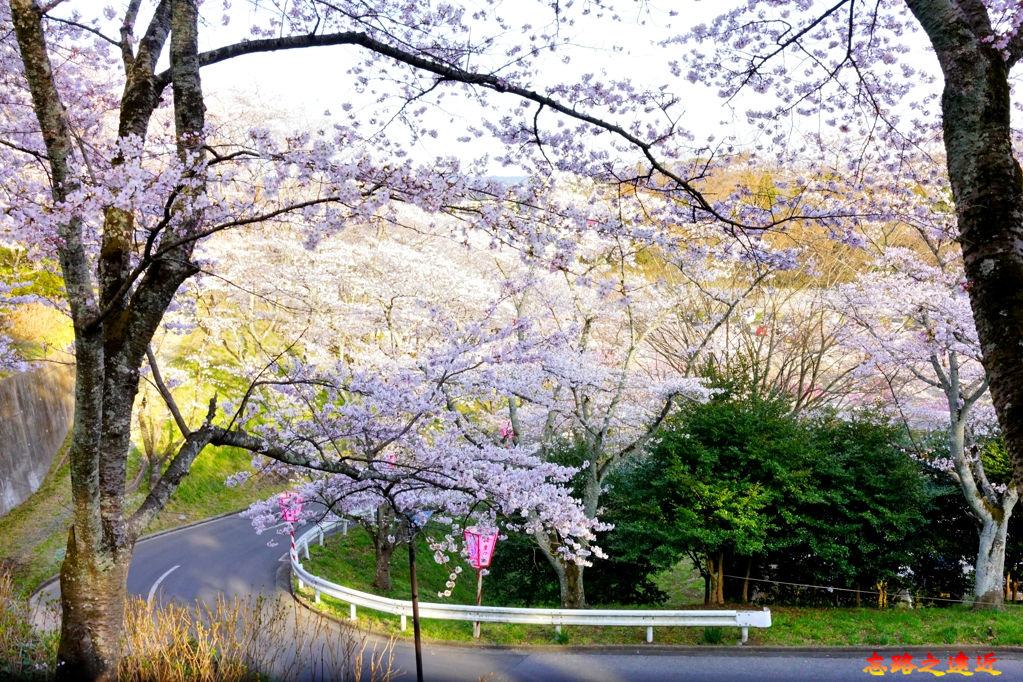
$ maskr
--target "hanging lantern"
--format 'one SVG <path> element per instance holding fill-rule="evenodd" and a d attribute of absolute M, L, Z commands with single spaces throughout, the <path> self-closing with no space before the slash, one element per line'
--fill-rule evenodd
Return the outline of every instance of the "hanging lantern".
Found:
<path fill-rule="evenodd" d="M 468 554 L 469 562 L 477 571 L 477 605 L 481 605 L 482 595 L 482 569 L 490 566 L 498 535 L 497 530 L 483 531 L 474 526 L 466 529 L 464 533 Z M 477 620 L 473 626 L 473 636 L 478 639 L 480 635 L 480 624 Z"/>
<path fill-rule="evenodd" d="M 296 493 L 288 491 L 281 494 L 279 498 L 279 502 L 282 516 L 285 521 L 290 523 L 298 520 L 301 514 L 303 499 Z"/>
<path fill-rule="evenodd" d="M 490 566 L 491 561 L 498 537 L 497 531 L 482 531 L 475 527 L 470 527 L 463 532 L 468 551 L 470 564 L 475 568 L 480 569 Z"/>

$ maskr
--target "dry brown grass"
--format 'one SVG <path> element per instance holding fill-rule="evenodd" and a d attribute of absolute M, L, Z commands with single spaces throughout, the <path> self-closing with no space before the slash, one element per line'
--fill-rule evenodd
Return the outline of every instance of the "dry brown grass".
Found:
<path fill-rule="evenodd" d="M 155 606 L 137 598 L 131 599 L 125 611 L 123 646 L 118 678 L 130 682 L 247 682 L 254 680 L 338 680 L 354 682 L 390 680 L 393 676 L 393 641 L 371 648 L 364 633 L 353 627 L 335 624 L 288 603 L 289 597 L 219 600 L 214 604 Z M 53 676 L 58 631 L 40 632 L 34 628 L 28 604 L 18 595 L 8 570 L 0 565 L 0 679 L 47 680 Z"/>
<path fill-rule="evenodd" d="M 129 682 L 158 681 L 175 682 L 239 682 L 262 679 L 382 680 L 391 679 L 392 646 L 389 642 L 381 651 L 368 651 L 366 638 L 354 628 L 339 627 L 323 619 L 312 618 L 278 598 L 259 598 L 247 600 L 218 599 L 217 604 L 188 607 L 173 604 L 158 609 L 137 598 L 128 605 L 125 618 L 125 649 L 118 678 Z"/>

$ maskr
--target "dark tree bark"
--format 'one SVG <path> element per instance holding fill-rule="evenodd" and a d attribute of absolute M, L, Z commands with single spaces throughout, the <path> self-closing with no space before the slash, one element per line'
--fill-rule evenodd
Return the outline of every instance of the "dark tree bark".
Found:
<path fill-rule="evenodd" d="M 190 261 L 192 241 L 180 239 L 180 231 L 195 227 L 198 216 L 186 216 L 164 235 L 176 243 L 149 266 L 135 290 L 130 292 L 134 227 L 132 215 L 109 207 L 104 213 L 103 240 L 95 282 L 90 272 L 81 234 L 82 217 L 75 217 L 60 228 L 60 262 L 71 310 L 76 342 L 75 414 L 69 451 L 73 507 L 72 525 L 60 578 L 63 616 L 56 674 L 62 679 L 115 679 L 117 670 L 128 567 L 135 542 L 141 530 L 161 508 L 201 448 L 211 440 L 208 427 L 191 434 L 138 513 L 125 515 L 126 470 L 132 412 L 141 366 L 151 338 L 179 285 L 198 270 Z M 197 151 L 202 145 L 202 96 L 198 84 L 195 2 L 189 0 L 161 1 L 137 54 L 130 61 L 120 115 L 120 132 L 144 134 L 156 104 L 153 67 L 173 25 L 171 68 L 181 154 Z M 54 202 L 63 200 L 75 187 L 67 171 L 74 147 L 48 57 L 43 27 L 43 9 L 31 0 L 16 0 L 10 4 L 15 31 L 35 109 L 48 153 Z"/>
<path fill-rule="evenodd" d="M 948 173 L 956 208 L 966 276 L 972 284 L 969 291 L 984 362 L 990 381 L 990 391 L 1014 471 L 1016 487 L 1023 485 L 1023 364 L 1020 353 L 1023 340 L 1023 213 L 1023 173 L 1013 153 L 1010 122 L 1009 71 L 1023 53 L 1018 36 L 1008 47 L 1008 58 L 986 39 L 994 33 L 985 7 L 980 0 L 907 0 L 907 4 L 925 31 L 936 52 L 945 79 L 942 100 L 943 127 Z M 1001 604 L 1001 589 L 991 589 L 976 601 L 978 606 Z"/>
<path fill-rule="evenodd" d="M 370 536 L 374 547 L 375 561 L 375 573 L 372 585 L 381 591 L 386 592 L 392 590 L 391 567 L 391 561 L 393 553 L 402 543 L 407 541 L 407 523 L 396 523 L 396 516 L 390 505 L 381 505 L 376 509 L 372 520 L 361 523 L 362 527 Z"/>

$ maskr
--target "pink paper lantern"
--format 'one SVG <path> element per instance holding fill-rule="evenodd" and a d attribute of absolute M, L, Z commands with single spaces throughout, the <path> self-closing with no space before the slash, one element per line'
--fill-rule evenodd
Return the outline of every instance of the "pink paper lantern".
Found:
<path fill-rule="evenodd" d="M 490 565 L 498 537 L 497 531 L 481 531 L 475 527 L 470 527 L 464 531 L 464 536 L 467 546 L 470 564 L 477 569 L 484 568 Z"/>
<path fill-rule="evenodd" d="M 280 495 L 279 502 L 283 519 L 288 522 L 293 522 L 299 520 L 301 512 L 303 499 L 297 493 L 291 492 L 285 492 Z"/>

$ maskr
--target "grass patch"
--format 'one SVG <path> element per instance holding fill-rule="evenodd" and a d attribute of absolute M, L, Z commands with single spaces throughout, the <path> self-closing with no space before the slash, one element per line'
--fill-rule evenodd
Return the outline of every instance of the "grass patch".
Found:
<path fill-rule="evenodd" d="M 0 525 L 5 541 L 0 547 L 0 568 L 6 567 L 10 573 L 13 589 L 17 594 L 26 596 L 42 582 L 56 573 L 63 558 L 67 539 L 67 532 L 71 515 L 70 467 L 66 457 L 67 442 L 57 455 L 39 489 L 22 503 L 0 518 Z"/>
<path fill-rule="evenodd" d="M 50 669 L 56 654 L 56 631 L 48 633 L 41 633 L 32 628 L 29 608 L 23 598 L 16 594 L 16 589 L 9 571 L 0 566 L 0 679 L 35 680 L 47 679 L 50 675 Z"/>
<path fill-rule="evenodd" d="M 749 631 L 756 644 L 791 646 L 808 645 L 914 646 L 963 644 L 993 646 L 1018 646 L 1023 644 L 1023 613 L 1017 605 L 1008 605 L 1001 611 L 974 611 L 965 606 L 927 607 L 918 609 L 824 608 L 771 607 L 773 627 L 763 630 Z"/>
<path fill-rule="evenodd" d="M 193 463 L 189 471 L 168 503 L 153 522 L 147 527 L 146 532 L 151 533 L 189 523 L 244 508 L 254 501 L 270 496 L 287 488 L 286 484 L 254 475 L 244 483 L 233 488 L 225 485 L 224 481 L 230 475 L 250 468 L 251 455 L 241 449 L 224 447 L 218 448 L 208 447 Z M 143 496 L 139 495 L 137 503 L 141 502 Z"/>
<path fill-rule="evenodd" d="M 652 575 L 652 580 L 658 589 L 664 592 L 667 596 L 662 607 L 671 609 L 687 607 L 699 602 L 703 599 L 705 588 L 704 580 L 690 558 L 685 558 L 669 569 L 662 570 Z"/>
<path fill-rule="evenodd" d="M 863 608 L 771 607 L 772 627 L 749 630 L 750 645 L 776 646 L 876 646 L 974 645 L 988 647 L 1023 646 L 1023 607 L 1008 604 L 1003 611 L 972 611 L 966 606 L 885 609 Z M 328 537 L 325 547 L 310 546 L 310 559 L 303 564 L 312 573 L 360 591 L 379 593 L 371 587 L 374 568 L 373 548 L 365 533 L 354 527 L 347 536 Z M 645 627 L 565 626 L 559 636 L 553 627 L 482 623 L 480 643 L 489 644 L 640 644 L 645 642 Z M 475 572 L 465 564 L 450 598 L 438 598 L 453 567 L 435 563 L 423 537 L 417 546 L 420 601 L 475 604 Z M 659 644 L 692 645 L 735 645 L 739 636 L 739 628 L 660 627 L 654 629 L 654 641 Z M 472 622 L 422 620 L 422 632 L 425 639 L 472 642 Z M 399 617 L 358 607 L 358 622 L 373 632 L 412 638 L 412 624 L 402 633 Z M 409 599 L 407 547 L 397 549 L 392 561 L 392 590 L 381 595 L 397 599 Z M 322 595 L 320 609 L 344 620 L 349 617 L 349 605 Z M 670 608 L 704 608 L 702 603 L 670 604 Z M 688 576 L 678 582 L 685 588 L 693 589 Z M 666 608 L 663 604 L 623 608 Z M 486 580 L 484 576 L 483 603 L 487 605 Z M 726 608 L 742 609 L 754 607 L 732 604 Z M 307 589 L 302 595 L 311 600 L 313 591 Z"/>

